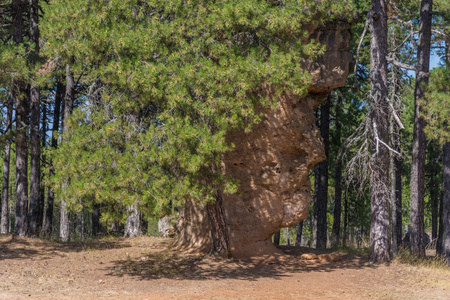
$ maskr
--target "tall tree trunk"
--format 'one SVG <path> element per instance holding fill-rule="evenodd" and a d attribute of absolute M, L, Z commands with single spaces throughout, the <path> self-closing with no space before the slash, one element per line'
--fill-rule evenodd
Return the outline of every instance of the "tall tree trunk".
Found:
<path fill-rule="evenodd" d="M 16 137 L 16 184 L 17 189 L 16 194 L 16 210 L 14 234 L 24 237 L 27 233 L 28 227 L 27 213 L 28 213 L 28 141 L 27 126 L 27 98 L 25 84 L 20 80 L 15 82 L 16 92 L 15 91 L 16 100 L 16 128 L 17 132 Z M 23 42 L 23 20 L 22 16 L 24 2 L 19 0 L 13 0 L 12 5 L 14 32 L 14 42 L 18 45 Z"/>
<path fill-rule="evenodd" d="M 39 209 L 37 221 L 38 231 L 42 235 L 44 209 L 45 205 L 45 189 L 44 176 L 44 172 L 41 171 L 40 186 L 40 190 L 39 203 L 38 207 Z M 46 149 L 46 133 L 48 129 L 47 126 L 47 115 L 48 109 L 46 103 L 42 108 L 42 130 L 41 143 L 42 149 Z M 42 165 L 41 170 L 46 167 L 47 162 L 45 152 L 42 153 Z"/>
<path fill-rule="evenodd" d="M 39 232 L 38 224 L 39 214 L 41 210 L 39 206 L 40 200 L 40 161 L 41 157 L 40 152 L 40 142 L 41 142 L 39 130 L 40 120 L 40 89 L 34 82 L 30 86 L 31 117 L 30 120 L 30 140 L 31 152 L 30 175 L 30 200 L 28 236 L 37 236 Z M 34 49 L 32 53 L 32 64 L 35 64 L 38 58 L 39 52 L 39 29 L 38 25 L 39 19 L 39 0 L 29 0 L 30 6 L 30 39 L 34 44 Z"/>
<path fill-rule="evenodd" d="M 297 223 L 296 229 L 296 233 L 297 233 L 296 237 L 295 246 L 301 246 L 302 242 L 302 237 L 303 225 L 303 221 L 298 224 Z"/>
<path fill-rule="evenodd" d="M 450 263 L 450 142 L 444 143 L 443 152 L 443 187 L 442 208 L 442 215 L 440 221 L 442 224 L 441 246 L 440 245 L 439 253 L 445 256 L 448 262 Z"/>
<path fill-rule="evenodd" d="M 55 94 L 55 99 L 53 119 L 51 148 L 56 149 L 57 147 L 57 137 L 59 129 L 60 117 L 61 104 L 65 91 L 65 87 L 62 83 L 58 82 L 57 83 Z M 54 196 L 53 190 L 49 186 L 48 191 L 47 202 L 43 225 L 43 237 L 50 238 L 52 232 L 53 220 Z M 54 176 L 54 171 L 51 159 L 50 158 L 49 167 L 49 176 Z"/>
<path fill-rule="evenodd" d="M 372 129 L 370 142 L 372 155 L 370 163 L 371 226 L 370 230 L 369 249 L 369 260 L 373 263 L 381 263 L 390 261 L 390 231 L 389 178 L 389 154 L 388 150 L 382 143 L 389 143 L 389 117 L 388 119 L 389 106 L 387 100 L 388 91 L 387 84 L 387 11 L 387 5 L 385 0 L 372 0 L 372 9 L 369 14 L 369 18 L 371 35 L 371 54 L 370 77 L 371 82 L 370 99 L 370 118 Z"/>
<path fill-rule="evenodd" d="M 71 70 L 69 62 L 66 66 L 66 87 L 64 111 L 64 121 L 63 132 L 65 133 L 67 130 L 67 125 L 68 119 L 71 114 L 73 110 L 74 88 L 75 90 L 73 72 L 72 74 Z M 60 216 L 60 240 L 64 242 L 69 240 L 69 223 L 70 225 L 69 215 L 66 206 L 68 205 L 64 199 L 61 199 Z M 66 186 L 68 183 L 66 181 Z M 63 189 L 65 188 L 63 185 Z"/>
<path fill-rule="evenodd" d="M 9 217 L 8 212 L 9 196 L 8 194 L 10 170 L 10 160 L 11 142 L 12 122 L 13 100 L 14 102 L 13 86 L 10 86 L 8 93 L 7 116 L 6 124 L 7 128 L 6 133 L 7 137 L 5 141 L 5 151 L 3 171 L 3 177 L 2 198 L 1 215 L 0 234 L 9 234 Z"/>
<path fill-rule="evenodd" d="M 335 248 L 339 246 L 340 240 L 341 215 L 342 209 L 342 162 L 338 154 L 339 150 L 337 150 L 336 157 L 335 182 L 335 192 L 334 207 L 333 216 L 334 216 L 332 232 L 331 243 L 332 248 Z M 333 144 L 339 149 L 341 145 L 341 129 L 342 125 L 339 120 L 342 100 L 339 96 L 336 105 L 336 117 L 335 115 L 336 132 Z"/>
<path fill-rule="evenodd" d="M 422 108 L 419 100 L 424 99 L 425 87 L 428 83 L 429 75 L 429 69 L 431 36 L 432 0 L 422 0 L 421 4 L 419 37 L 417 54 L 416 81 L 414 96 L 414 123 L 412 153 L 411 180 L 410 211 L 411 228 L 410 233 L 410 245 L 412 253 L 421 256 L 425 256 L 424 231 L 424 196 L 425 184 L 424 180 L 425 176 L 426 140 L 424 129 L 426 124 L 425 119 L 421 116 Z"/>
<path fill-rule="evenodd" d="M 320 109 L 320 129 L 325 149 L 326 159 L 315 166 L 314 173 L 315 171 L 315 191 L 314 214 L 314 224 L 315 238 L 314 242 L 316 248 L 326 248 L 327 242 L 327 211 L 328 189 L 328 167 L 329 145 L 329 123 L 330 105 L 331 101 L 330 95 Z"/>

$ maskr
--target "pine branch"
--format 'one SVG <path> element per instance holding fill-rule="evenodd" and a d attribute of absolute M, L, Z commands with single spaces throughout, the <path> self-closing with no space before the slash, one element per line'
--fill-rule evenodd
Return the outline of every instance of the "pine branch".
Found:
<path fill-rule="evenodd" d="M 402 63 L 391 58 L 387 57 L 386 60 L 393 65 L 398 67 L 401 68 L 414 71 L 417 72 L 417 70 L 415 66 L 407 65 L 409 64 Z"/>

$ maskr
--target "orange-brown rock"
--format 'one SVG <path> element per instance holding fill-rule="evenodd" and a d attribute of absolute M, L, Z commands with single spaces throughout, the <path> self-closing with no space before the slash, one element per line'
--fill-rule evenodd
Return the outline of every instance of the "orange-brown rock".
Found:
<path fill-rule="evenodd" d="M 277 109 L 261 108 L 257 111 L 264 113 L 261 122 L 254 126 L 250 133 L 243 130 L 231 132 L 226 136 L 227 142 L 235 144 L 234 150 L 224 154 L 222 169 L 227 175 L 231 175 L 240 182 L 238 193 L 232 195 L 224 194 L 223 200 L 226 222 L 229 230 L 230 254 L 235 257 L 243 257 L 273 253 L 277 251 L 271 240 L 272 235 L 284 227 L 291 227 L 304 220 L 307 216 L 311 200 L 309 174 L 310 169 L 325 158 L 321 135 L 315 124 L 314 110 L 327 96 L 331 90 L 344 85 L 348 75 L 351 56 L 349 52 L 350 34 L 348 24 L 336 24 L 321 28 L 313 32 L 311 37 L 327 45 L 327 52 L 315 62 L 305 61 L 305 66 L 314 79 L 309 89 L 309 94 L 305 97 L 283 94 L 277 99 Z M 204 205 L 188 200 L 182 212 L 179 226 L 181 230 L 177 246 L 199 250 L 208 250 L 210 246 L 209 224 Z M 267 93 L 272 94 L 269 88 Z"/>
<path fill-rule="evenodd" d="M 322 255 L 318 255 L 318 259 L 322 262 L 337 262 L 342 261 L 342 256 L 337 254 L 320 254 Z"/>
<path fill-rule="evenodd" d="M 301 257 L 302 260 L 314 260 L 318 259 L 318 256 L 316 254 L 312 253 L 304 253 L 306 254 L 302 254 Z"/>

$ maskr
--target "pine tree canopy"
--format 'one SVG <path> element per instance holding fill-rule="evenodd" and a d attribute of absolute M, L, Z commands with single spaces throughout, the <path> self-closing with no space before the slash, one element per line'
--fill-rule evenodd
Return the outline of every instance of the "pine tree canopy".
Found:
<path fill-rule="evenodd" d="M 353 18 L 354 4 L 349 1 L 257 1 L 253 0 L 203 1 L 176 0 L 154 1 L 120 0 L 80 1 L 54 0 L 43 6 L 45 16 L 41 25 L 45 55 L 57 61 L 71 64 L 76 77 L 80 77 L 78 99 L 81 104 L 69 120 L 65 121 L 68 130 L 62 137 L 63 143 L 53 154 L 55 173 L 51 183 L 74 210 L 95 202 L 113 206 L 125 206 L 137 202 L 152 213 L 163 213 L 169 202 L 176 206 L 188 198 L 200 199 L 206 202 L 214 201 L 214 190 L 218 188 L 235 193 L 237 183 L 213 170 L 212 165 L 220 165 L 220 155 L 234 147 L 224 142 L 227 131 L 243 128 L 250 129 L 261 117 L 254 112 L 256 106 L 274 106 L 276 101 L 265 97 L 264 86 L 276 87 L 278 93 L 306 94 L 311 79 L 301 64 L 305 58 L 313 59 L 325 51 L 324 46 L 313 40 L 308 40 L 311 30 L 324 23 Z"/>

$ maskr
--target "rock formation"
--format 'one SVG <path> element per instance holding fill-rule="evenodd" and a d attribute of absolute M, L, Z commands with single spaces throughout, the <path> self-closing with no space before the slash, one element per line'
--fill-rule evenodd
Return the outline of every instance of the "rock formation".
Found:
<path fill-rule="evenodd" d="M 270 239 L 280 228 L 293 226 L 304 220 L 307 216 L 311 200 L 309 174 L 310 169 L 325 158 L 321 136 L 315 124 L 314 110 L 327 96 L 331 90 L 344 85 L 349 72 L 349 65 L 352 59 L 350 53 L 350 33 L 348 24 L 334 24 L 315 30 L 310 37 L 326 45 L 326 53 L 316 61 L 306 61 L 305 66 L 314 79 L 306 97 L 283 94 L 278 98 L 277 109 L 260 108 L 258 112 L 263 112 L 262 121 L 253 127 L 250 133 L 243 130 L 231 132 L 227 135 L 227 142 L 235 144 L 234 150 L 224 154 L 222 168 L 225 173 L 231 175 L 240 182 L 238 194 L 223 194 L 223 202 L 226 221 L 229 231 L 231 256 L 242 257 L 272 253 L 277 250 Z M 176 245 L 201 251 L 209 250 L 211 244 L 208 218 L 204 206 L 188 200 L 181 214 L 179 227 L 181 231 Z"/>

